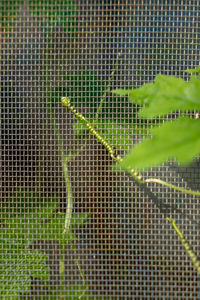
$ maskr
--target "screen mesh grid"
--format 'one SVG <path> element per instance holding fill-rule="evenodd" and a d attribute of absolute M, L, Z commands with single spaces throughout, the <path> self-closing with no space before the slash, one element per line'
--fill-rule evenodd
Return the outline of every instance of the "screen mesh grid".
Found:
<path fill-rule="evenodd" d="M 111 93 L 111 89 L 138 87 L 153 80 L 158 73 L 188 78 L 184 70 L 199 65 L 199 1 L 153 1 L 119 0 L 115 1 L 29 0 L 8 1 L 2 0 L 0 5 L 1 25 L 1 186 L 1 210 L 0 295 L 1 299 L 78 299 L 87 285 L 83 299 L 199 299 L 199 277 L 173 229 L 165 218 L 169 216 L 174 219 L 199 258 L 199 198 L 153 184 L 138 184 L 126 172 L 113 172 L 111 168 L 113 162 L 107 150 L 91 134 L 89 140 L 83 124 L 78 123 L 71 111 L 61 105 L 60 99 L 64 96 L 69 97 L 74 108 L 92 122 L 101 99 L 107 87 L 119 52 L 122 54 L 119 60 L 95 128 L 101 132 L 106 121 L 118 132 L 109 138 L 113 144 L 119 137 L 118 152 L 122 153 L 122 146 L 129 141 L 132 146 L 148 134 L 138 135 L 137 131 L 143 132 L 144 121 L 138 118 L 137 107 L 128 102 L 128 98 L 116 97 Z M 176 185 L 200 190 L 199 159 L 187 167 L 179 168 L 172 162 L 144 173 L 144 178 L 157 177 Z M 69 191 L 65 182 L 70 179 L 73 204 L 72 226 L 71 234 L 63 235 L 65 215 L 69 202 Z M 79 153 L 67 163 L 68 175 L 66 173 L 65 158 L 81 149 Z M 170 116 L 159 119 L 161 125 Z M 125 140 L 128 129 L 129 139 Z"/>

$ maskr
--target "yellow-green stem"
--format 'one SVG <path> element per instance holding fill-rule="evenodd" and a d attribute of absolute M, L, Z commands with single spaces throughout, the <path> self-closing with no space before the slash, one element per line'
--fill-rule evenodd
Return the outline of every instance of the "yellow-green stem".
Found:
<path fill-rule="evenodd" d="M 196 255 L 195 254 L 191 249 L 191 247 L 184 237 L 184 236 L 176 224 L 174 220 L 170 218 L 166 218 L 172 225 L 175 230 L 177 233 L 182 243 L 183 247 L 184 247 L 186 252 L 190 258 L 199 275 L 200 275 L 200 262 L 198 260 Z"/>

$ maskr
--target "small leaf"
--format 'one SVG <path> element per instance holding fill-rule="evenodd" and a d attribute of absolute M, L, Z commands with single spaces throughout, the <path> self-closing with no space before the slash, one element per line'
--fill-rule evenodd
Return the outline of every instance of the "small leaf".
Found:
<path fill-rule="evenodd" d="M 194 69 L 189 69 L 185 70 L 185 72 L 190 73 L 200 73 L 200 66 L 199 66 Z"/>
<path fill-rule="evenodd" d="M 127 170 L 133 169 L 140 169 L 147 168 L 158 165 L 171 158 L 177 159 L 179 163 L 188 163 L 196 156 L 200 153 L 200 120 L 190 119 L 186 117 L 182 117 L 175 121 L 171 122 L 167 122 L 159 128 L 155 128 L 152 130 L 153 138 L 151 139 L 147 139 L 143 142 L 137 145 L 130 152 L 123 160 L 123 161 L 118 165 Z"/>

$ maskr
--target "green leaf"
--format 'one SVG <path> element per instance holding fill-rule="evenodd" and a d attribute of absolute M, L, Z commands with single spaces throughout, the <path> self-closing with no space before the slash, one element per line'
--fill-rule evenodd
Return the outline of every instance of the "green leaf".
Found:
<path fill-rule="evenodd" d="M 135 146 L 123 160 L 123 161 L 118 165 L 127 170 L 133 169 L 140 169 L 147 168 L 158 165 L 171 158 L 175 158 L 180 163 L 188 163 L 200 153 L 200 119 L 195 120 L 186 117 L 182 117 L 175 121 L 171 122 L 167 122 L 159 128 L 155 128 L 152 130 L 153 138 L 151 139 L 147 139 L 143 142 Z"/>
<path fill-rule="evenodd" d="M 182 78 L 178 78 L 174 76 L 157 75 L 154 83 L 148 83 L 137 89 L 133 90 L 118 90 L 114 93 L 125 94 L 129 94 L 130 100 L 131 101 L 138 104 L 143 105 L 145 104 L 145 107 L 141 110 L 140 115 L 141 117 L 150 118 L 157 116 L 165 115 L 178 110 L 182 111 L 193 110 L 200 110 L 200 80 L 196 76 L 192 76 L 189 82 L 184 81 Z"/>
<path fill-rule="evenodd" d="M 52 0 L 29 0 L 29 8 L 33 16 L 39 18 L 43 16 L 45 16 L 46 20 L 50 23 L 51 26 L 61 26 L 66 31 L 74 31 L 75 24 L 76 10 L 77 10 L 75 5 L 74 5 L 73 1 L 69 0 L 56 0 L 58 1 Z"/>
<path fill-rule="evenodd" d="M 39 239 L 48 240 L 57 240 L 61 243 L 65 243 L 66 241 L 70 241 L 75 239 L 75 235 L 70 231 L 64 235 L 63 233 L 65 221 L 65 213 L 60 213 L 54 214 L 55 210 L 59 207 L 59 199 L 53 198 L 44 203 L 35 199 L 35 194 L 22 191 L 22 193 L 18 192 L 10 199 L 8 203 L 3 204 L 0 210 L 2 222 L 2 227 L 0 227 L 0 232 L 2 239 L 5 243 L 8 239 L 13 241 L 20 240 L 20 245 L 24 247 L 27 243 L 28 240 L 30 244 Z M 21 198 L 22 201 L 19 201 L 20 197 L 24 197 L 27 194 L 27 198 Z"/>
<path fill-rule="evenodd" d="M 1 29 L 4 34 L 5 34 L 6 38 L 7 38 L 12 31 L 13 26 L 13 22 L 17 19 L 19 11 L 20 6 L 24 5 L 24 0 L 11 1 L 5 0 L 1 0 L 0 3 L 0 15 Z"/>
<path fill-rule="evenodd" d="M 35 278 L 39 278 L 39 279 L 48 281 L 50 278 L 50 272 L 49 267 L 46 263 L 47 259 L 48 259 L 48 255 L 37 250 L 33 250 L 35 251 L 29 251 L 29 253 L 27 257 L 26 258 L 26 268 L 29 274 L 29 276 L 31 276 Z"/>
<path fill-rule="evenodd" d="M 78 228 L 82 226 L 86 223 L 87 223 L 89 218 L 90 218 L 90 214 L 84 213 L 74 213 L 73 215 L 72 213 L 71 224 L 71 228 Z"/>
<path fill-rule="evenodd" d="M 154 86 L 154 84 L 152 83 L 148 83 L 137 89 L 118 89 L 113 91 L 114 94 L 121 96 L 129 96 L 130 100 L 135 103 L 141 105 L 149 103 L 153 98 L 153 95 L 152 90 Z"/>
<path fill-rule="evenodd" d="M 49 268 L 46 263 L 47 257 L 49 256 L 45 254 L 38 251 L 34 251 L 24 250 L 20 251 L 16 249 L 17 250 L 8 250 L 0 251 L 0 295 L 5 297 L 6 296 L 19 296 L 19 293 L 28 292 L 30 288 L 31 280 L 30 276 L 41 279 L 45 280 L 49 280 Z"/>
<path fill-rule="evenodd" d="M 84 115 L 90 120 L 92 115 L 96 113 L 102 97 L 106 86 L 105 82 L 102 82 L 100 77 L 97 76 L 93 71 L 87 70 L 80 70 L 64 76 L 63 81 L 66 82 L 65 86 L 59 86 L 50 91 L 48 97 L 49 106 L 52 108 L 60 106 L 60 102 L 61 98 L 66 96 L 70 99 L 71 103 L 78 112 L 80 112 L 80 107 L 86 111 Z M 130 123 L 134 118 L 137 111 L 136 106 L 131 106 L 130 110 L 130 104 L 126 97 L 122 98 L 113 95 L 112 99 L 106 97 L 100 113 L 102 119 L 126 120 L 126 123 Z"/>
<path fill-rule="evenodd" d="M 199 66 L 194 69 L 189 69 L 185 70 L 185 72 L 190 73 L 200 73 L 200 66 Z"/>
<path fill-rule="evenodd" d="M 57 240 L 62 243 L 64 243 L 69 240 L 76 239 L 72 232 L 69 231 L 67 234 L 63 234 L 65 219 L 65 214 L 56 214 L 54 217 L 53 214 L 58 206 L 57 202 L 52 204 L 48 203 L 48 208 L 41 207 L 36 209 L 34 209 L 19 216 L 15 214 L 7 214 L 6 216 L 2 214 L 4 222 L 4 228 L 0 230 L 0 232 L 3 231 L 2 235 L 5 239 L 7 234 L 13 240 L 16 235 L 20 239 L 22 243 L 26 243 L 26 240 L 29 240 L 29 244 L 33 243 L 33 241 L 38 240 Z"/>

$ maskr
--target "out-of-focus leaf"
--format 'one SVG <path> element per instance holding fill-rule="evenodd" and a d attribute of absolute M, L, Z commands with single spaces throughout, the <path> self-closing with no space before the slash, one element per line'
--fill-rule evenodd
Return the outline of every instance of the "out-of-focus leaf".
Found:
<path fill-rule="evenodd" d="M 185 72 L 190 73 L 200 73 L 200 66 L 199 66 L 194 69 L 189 69 L 185 70 Z"/>
<path fill-rule="evenodd" d="M 123 160 L 119 165 L 123 168 L 129 170 L 133 168 L 136 169 L 140 169 L 147 168 L 158 165 L 171 158 L 175 159 L 180 163 L 188 163 L 200 153 L 200 119 L 195 120 L 186 117 L 182 117 L 175 121 L 171 122 L 167 122 L 159 128 L 155 128 L 152 130 L 153 138 L 145 140 L 144 142 L 135 146 Z"/>
<path fill-rule="evenodd" d="M 81 106 L 85 108 L 89 108 L 91 112 L 95 112 L 99 104 L 103 91 L 102 83 L 100 79 L 96 77 L 92 71 L 76 71 L 75 73 L 64 75 L 63 81 L 65 82 L 65 86 L 59 86 L 54 88 L 49 94 L 49 106 L 54 107 L 60 104 L 60 99 L 66 95 L 77 110 Z"/>
<path fill-rule="evenodd" d="M 89 217 L 90 219 L 90 214 L 83 213 L 79 214 L 80 213 L 74 213 L 73 215 L 72 213 L 71 224 L 71 228 L 78 228 L 88 222 Z"/>
<path fill-rule="evenodd" d="M 152 100 L 154 95 L 153 95 L 152 91 L 154 87 L 154 84 L 152 83 L 147 83 L 139 88 L 133 89 L 118 89 L 113 91 L 114 94 L 121 96 L 129 96 L 130 100 L 134 100 L 131 102 L 133 102 L 140 105 L 147 104 Z"/>
<path fill-rule="evenodd" d="M 165 115 L 178 110 L 182 111 L 193 110 L 200 110 L 200 80 L 196 76 L 192 76 L 189 82 L 184 81 L 182 78 L 178 78 L 174 76 L 157 75 L 154 83 L 148 83 L 137 89 L 133 90 L 117 90 L 113 92 L 122 95 L 128 94 L 131 101 L 138 104 L 143 105 L 145 104 L 144 108 L 141 109 L 140 114 L 141 117 L 150 118 L 157 116 Z"/>
<path fill-rule="evenodd" d="M 5 35 L 7 38 L 9 35 L 9 34 L 12 30 L 13 25 L 13 21 L 17 19 L 19 11 L 20 6 L 24 5 L 24 0 L 11 1 L 5 0 L 1 0 L 0 3 L 0 14 L 1 30 Z"/>
<path fill-rule="evenodd" d="M 29 0 L 29 9 L 33 16 L 38 18 L 44 16 L 45 16 L 47 22 L 49 22 L 51 26 L 59 26 L 63 27 L 64 31 L 74 31 L 75 29 L 75 21 L 76 13 L 77 9 L 73 1 L 69 0 L 60 0 L 54 1 L 56 0 Z"/>

